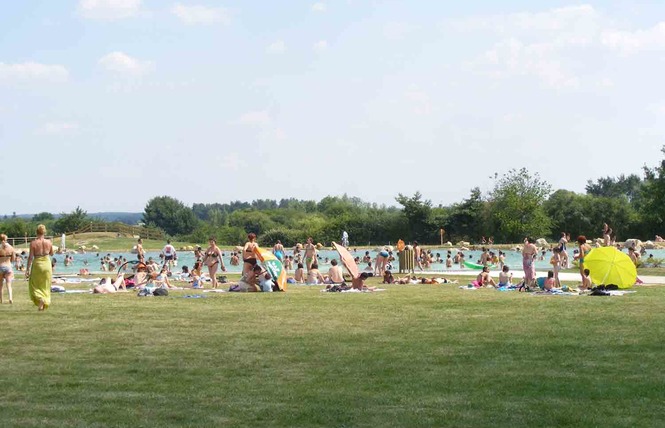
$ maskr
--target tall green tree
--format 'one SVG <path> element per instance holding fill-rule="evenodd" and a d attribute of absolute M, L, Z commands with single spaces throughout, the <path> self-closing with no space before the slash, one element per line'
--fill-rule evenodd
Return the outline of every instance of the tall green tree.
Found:
<path fill-rule="evenodd" d="M 545 212 L 551 220 L 551 232 L 550 237 L 559 240 L 561 232 L 565 232 L 570 233 L 574 236 L 585 235 L 591 230 L 593 230 L 593 221 L 591 213 L 588 211 L 589 203 L 587 202 L 592 196 L 578 194 L 574 192 L 560 189 L 554 192 L 543 205 Z"/>
<path fill-rule="evenodd" d="M 452 206 L 445 227 L 449 240 L 455 241 L 465 240 L 469 242 L 476 242 L 480 236 L 488 234 L 489 228 L 486 223 L 486 218 L 487 202 L 483 200 L 482 194 L 479 188 L 475 187 L 470 192 L 469 197 L 458 204 Z"/>
<path fill-rule="evenodd" d="M 587 193 L 587 194 L 600 197 L 617 198 L 625 198 L 630 202 L 634 200 L 639 194 L 643 183 L 639 176 L 635 174 L 633 174 L 626 176 L 623 174 L 617 177 L 603 177 L 593 181 L 589 180 L 585 188 Z"/>
<path fill-rule="evenodd" d="M 144 210 L 143 216 L 143 220 L 147 225 L 158 227 L 165 231 L 169 235 L 189 234 L 194 230 L 197 224 L 197 220 L 192 210 L 177 199 L 167 196 L 159 196 L 148 201 Z"/>
<path fill-rule="evenodd" d="M 57 219 L 53 225 L 54 233 L 67 233 L 76 231 L 82 228 L 87 223 L 91 221 L 87 214 L 87 212 L 78 206 L 69 214 L 61 214 L 60 218 Z"/>
<path fill-rule="evenodd" d="M 408 240 L 417 240 L 421 242 L 435 242 L 435 237 L 430 222 L 432 207 L 431 200 L 423 200 L 420 192 L 416 192 L 413 196 L 409 197 L 399 193 L 395 200 L 403 207 L 402 211 L 407 220 L 409 231 L 409 235 Z"/>
<path fill-rule="evenodd" d="M 656 234 L 662 235 L 665 228 L 665 158 L 657 166 L 653 167 L 644 166 L 644 182 L 640 191 L 638 208 L 640 213 L 643 225 L 643 232 L 651 237 Z M 665 145 L 660 151 L 665 155 Z"/>
<path fill-rule="evenodd" d="M 21 218 L 11 218 L 13 219 L 6 220 L 0 223 L 0 233 L 4 233 L 9 237 L 23 237 L 27 235 L 34 235 L 35 231 L 30 229 L 29 224 Z"/>
<path fill-rule="evenodd" d="M 229 217 L 228 220 L 230 226 L 239 228 L 243 230 L 247 233 L 253 233 L 259 235 L 275 227 L 275 223 L 271 219 L 269 215 L 265 212 L 252 209 L 248 209 L 246 210 L 241 210 L 233 212 Z"/>
<path fill-rule="evenodd" d="M 543 203 L 551 192 L 551 185 L 540 178 L 538 173 L 531 173 L 525 167 L 518 170 L 512 169 L 498 179 L 493 190 L 490 194 L 490 213 L 494 229 L 494 235 L 498 240 L 506 242 L 521 242 L 525 236 L 541 237 L 549 235 L 551 222 L 543 207 Z"/>

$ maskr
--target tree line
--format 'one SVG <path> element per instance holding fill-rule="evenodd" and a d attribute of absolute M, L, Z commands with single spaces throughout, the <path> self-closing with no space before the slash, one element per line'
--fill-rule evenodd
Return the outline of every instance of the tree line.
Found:
<path fill-rule="evenodd" d="M 288 246 L 305 241 L 308 235 L 323 243 L 339 240 L 342 232 L 347 231 L 353 244 L 358 245 L 393 243 L 400 239 L 428 244 L 439 243 L 441 229 L 445 230 L 444 241 L 461 241 L 478 242 L 481 237 L 493 237 L 495 243 L 516 243 L 528 236 L 558 239 L 562 231 L 599 238 L 603 222 L 610 223 L 618 240 L 633 238 L 651 239 L 657 234 L 663 234 L 665 223 L 665 159 L 654 167 L 644 166 L 642 176 L 635 174 L 601 178 L 588 182 L 583 194 L 561 189 L 553 191 L 551 185 L 526 168 L 512 170 L 501 176 L 496 175 L 493 189 L 485 195 L 477 188 L 473 188 L 466 199 L 448 206 L 435 206 L 419 192 L 409 195 L 398 194 L 395 198 L 397 206 L 378 205 L 350 196 L 327 196 L 319 201 L 294 199 L 241 201 L 208 204 L 196 203 L 190 207 L 170 196 L 157 196 L 148 201 L 142 214 L 145 225 L 161 228 L 167 235 L 189 242 L 205 242 L 211 236 L 215 236 L 220 244 L 235 245 L 243 243 L 248 232 L 256 233 L 262 245 L 272 245 L 278 240 Z M 70 214 L 61 214 L 57 220 L 47 212 L 38 214 L 28 221 L 16 218 L 5 219 L 0 224 L 0 231 L 10 236 L 22 236 L 30 233 L 38 222 L 47 223 L 56 234 L 73 231 L 90 221 L 85 211 L 78 207 Z"/>

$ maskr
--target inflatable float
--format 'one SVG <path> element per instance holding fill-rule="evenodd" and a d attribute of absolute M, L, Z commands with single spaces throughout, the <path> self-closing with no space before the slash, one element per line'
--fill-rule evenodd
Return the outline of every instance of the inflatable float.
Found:
<path fill-rule="evenodd" d="M 473 263 L 468 261 L 464 261 L 463 265 L 467 267 L 467 268 L 474 269 L 482 270 L 484 266 L 485 265 Z M 497 267 L 494 265 L 490 265 L 486 266 L 492 269 Z"/>

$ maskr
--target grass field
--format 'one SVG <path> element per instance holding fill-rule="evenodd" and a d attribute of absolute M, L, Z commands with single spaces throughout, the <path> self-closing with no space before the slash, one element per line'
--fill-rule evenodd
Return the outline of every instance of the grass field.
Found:
<path fill-rule="evenodd" d="M 134 293 L 111 295 L 54 295 L 51 309 L 40 314 L 29 300 L 24 280 L 15 282 L 14 305 L 1 304 L 0 426 L 133 426 L 380 426 L 662 426 L 665 420 L 663 358 L 665 287 L 645 287 L 624 297 L 545 296 L 489 290 L 463 291 L 452 285 L 388 286 L 385 292 L 359 294 L 319 293 L 319 287 L 292 286 L 287 293 L 224 294 L 195 299 L 182 297 L 194 291 L 173 292 L 168 298 L 137 298 Z"/>

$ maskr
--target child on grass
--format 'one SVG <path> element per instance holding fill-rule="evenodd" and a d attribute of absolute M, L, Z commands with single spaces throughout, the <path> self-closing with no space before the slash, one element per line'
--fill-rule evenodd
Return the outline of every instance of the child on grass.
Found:
<path fill-rule="evenodd" d="M 294 274 L 294 278 L 297 284 L 298 283 L 303 283 L 305 279 L 304 268 L 304 267 L 303 263 L 297 263 L 297 268 Z"/>
<path fill-rule="evenodd" d="M 592 283 L 590 277 L 590 273 L 589 269 L 584 269 L 583 274 L 583 280 L 581 285 L 580 290 L 590 290 L 592 287 Z"/>
<path fill-rule="evenodd" d="M 499 281 L 498 285 L 499 287 L 510 286 L 511 284 L 512 277 L 512 273 L 509 273 L 509 266 L 508 266 L 504 264 L 502 269 L 500 273 L 499 274 Z"/>
<path fill-rule="evenodd" d="M 552 270 L 548 271 L 548 275 L 547 278 L 544 283 L 544 290 L 547 291 L 551 291 L 556 285 L 556 281 L 554 277 L 554 273 Z"/>

